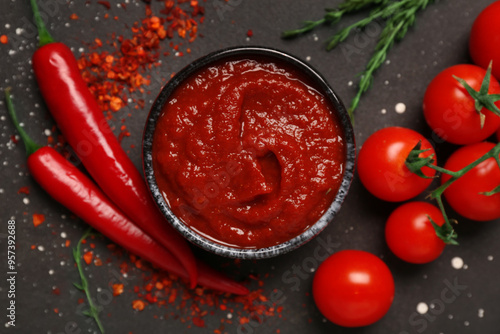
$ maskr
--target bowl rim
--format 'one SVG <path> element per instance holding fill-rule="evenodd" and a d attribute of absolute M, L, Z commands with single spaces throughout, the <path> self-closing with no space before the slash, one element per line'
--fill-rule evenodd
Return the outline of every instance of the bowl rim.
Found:
<path fill-rule="evenodd" d="M 149 112 L 144 129 L 142 143 L 142 158 L 144 175 L 150 191 L 156 204 L 169 223 L 188 240 L 203 249 L 225 257 L 244 259 L 257 259 L 268 258 L 287 253 L 315 238 L 336 216 L 348 192 L 354 175 L 356 151 L 354 133 L 351 121 L 346 109 L 342 102 L 323 76 L 309 64 L 299 58 L 288 53 L 274 48 L 258 46 L 236 46 L 222 49 L 212 52 L 195 60 L 178 72 L 164 85 Z M 262 56 L 277 59 L 286 63 L 298 70 L 308 78 L 331 103 L 337 118 L 342 128 L 344 141 L 346 145 L 344 170 L 341 184 L 334 199 L 324 214 L 312 225 L 298 236 L 279 244 L 264 248 L 235 248 L 219 244 L 206 238 L 189 227 L 171 211 L 158 186 L 154 174 L 152 152 L 153 140 L 156 123 L 162 112 L 163 107 L 173 92 L 181 82 L 192 75 L 200 69 L 225 58 L 231 58 L 245 55 L 252 56 Z"/>

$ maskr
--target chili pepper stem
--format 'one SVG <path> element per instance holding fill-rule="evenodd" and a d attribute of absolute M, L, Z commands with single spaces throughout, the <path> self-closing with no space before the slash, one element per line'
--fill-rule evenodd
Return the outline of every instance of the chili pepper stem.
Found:
<path fill-rule="evenodd" d="M 79 274 L 81 282 L 80 284 L 74 284 L 77 288 L 81 290 L 85 293 L 87 300 L 89 304 L 89 310 L 83 313 L 86 315 L 94 319 L 101 333 L 105 332 L 102 324 L 98 315 L 99 314 L 99 310 L 95 305 L 91 296 L 90 293 L 88 282 L 84 273 L 83 268 L 81 262 L 81 246 L 82 242 L 92 234 L 92 228 L 88 228 L 79 241 L 77 245 L 73 250 L 73 257 L 78 269 Z"/>
<path fill-rule="evenodd" d="M 17 119 L 17 117 L 12 99 L 10 94 L 11 88 L 9 87 L 5 89 L 5 96 L 8 112 L 16 128 L 20 135 L 25 146 L 26 152 L 28 156 L 32 154 L 41 147 L 33 141 L 26 132 L 21 126 Z"/>
<path fill-rule="evenodd" d="M 36 0 L 30 0 L 33 13 L 35 22 L 37 27 L 39 38 L 39 47 L 41 47 L 47 44 L 55 42 L 55 41 L 51 35 L 46 27 L 45 23 L 43 22 Z"/>

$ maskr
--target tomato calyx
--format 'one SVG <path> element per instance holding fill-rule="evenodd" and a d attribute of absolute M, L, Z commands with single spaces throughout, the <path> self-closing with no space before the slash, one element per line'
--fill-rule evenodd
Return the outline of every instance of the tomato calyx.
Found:
<path fill-rule="evenodd" d="M 486 116 L 482 113 L 482 109 L 485 108 L 489 110 L 498 116 L 500 116 L 500 109 L 494 103 L 500 100 L 500 94 L 488 94 L 491 78 L 492 62 L 490 62 L 479 91 L 474 90 L 465 80 L 454 75 L 453 74 L 453 78 L 459 82 L 466 90 L 470 96 L 474 99 L 475 103 L 475 107 L 476 111 L 480 117 L 481 130 L 484 126 Z"/>
<path fill-rule="evenodd" d="M 450 224 L 453 223 L 457 224 L 458 223 L 455 219 L 450 220 L 446 218 L 444 218 L 448 220 L 441 226 L 440 226 L 436 223 L 434 221 L 429 215 L 428 218 L 434 228 L 435 231 L 437 236 L 446 244 L 453 245 L 458 245 L 457 239 L 458 235 L 453 228 L 454 227 Z"/>
<path fill-rule="evenodd" d="M 427 157 L 420 157 L 420 154 L 428 151 L 431 149 L 421 149 L 422 143 L 420 139 L 419 141 L 411 151 L 406 159 L 405 164 L 408 169 L 415 174 L 423 178 L 435 178 L 432 176 L 428 176 L 423 173 L 421 169 L 426 166 L 433 163 L 435 154 L 432 154 Z"/>

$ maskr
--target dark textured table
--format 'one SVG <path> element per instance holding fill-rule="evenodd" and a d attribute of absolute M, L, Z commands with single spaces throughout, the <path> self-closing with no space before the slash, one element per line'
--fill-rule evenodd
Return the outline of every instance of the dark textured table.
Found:
<path fill-rule="evenodd" d="M 236 304 L 234 314 L 213 306 L 204 318 L 205 328 L 196 327 L 178 302 L 164 306 L 149 303 L 143 311 L 135 311 L 130 304 L 138 297 L 133 289 L 146 283 L 142 271 L 132 266 L 124 277 L 120 272 L 122 261 L 107 247 L 109 241 L 96 237 L 94 253 L 104 260 L 103 266 L 84 265 L 92 294 L 109 297 L 110 282 L 126 281 L 124 294 L 100 300 L 102 322 L 108 333 L 212 333 L 217 329 L 230 333 L 411 333 L 454 334 L 471 333 L 494 334 L 500 332 L 500 288 L 498 283 L 500 254 L 500 221 L 477 223 L 462 218 L 458 227 L 460 246 L 447 248 L 439 259 L 427 265 L 410 265 L 398 260 L 387 248 L 383 235 L 385 219 L 397 205 L 381 202 L 366 192 L 356 177 L 346 201 L 337 217 L 318 238 L 297 250 L 277 258 L 256 262 L 243 262 L 238 268 L 230 263 L 227 270 L 231 272 L 240 271 L 236 279 L 242 279 L 253 273 L 263 281 L 264 296 L 276 288 L 283 293 L 275 302 L 281 313 L 262 317 L 262 324 L 240 327 L 238 319 L 243 313 Z M 79 277 L 70 252 L 86 228 L 85 224 L 45 194 L 27 174 L 24 146 L 12 142 L 15 131 L 1 102 L 0 168 L 2 177 L 0 188 L 1 228 L 0 249 L 2 268 L 0 288 L 1 333 L 91 333 L 99 331 L 95 324 L 82 315 L 81 299 L 85 296 L 72 285 Z M 280 40 L 280 32 L 297 26 L 303 20 L 321 17 L 324 8 L 339 4 L 339 0 L 290 1 L 242 1 L 230 0 L 222 12 L 217 0 L 206 0 L 205 22 L 199 26 L 200 36 L 189 46 L 192 52 L 181 57 L 166 56 L 161 67 L 151 70 L 165 79 L 199 56 L 223 47 L 239 45 L 261 45 L 281 49 L 308 61 L 324 75 L 347 105 L 356 92 L 356 76 L 368 60 L 377 39 L 367 34 L 346 40 L 348 47 L 325 52 L 324 42 L 333 30 L 322 26 L 313 33 L 291 41 Z M 386 126 L 396 125 L 410 127 L 432 138 L 422 116 L 422 98 L 427 84 L 442 69 L 458 63 L 470 62 L 467 50 L 468 33 L 475 17 L 491 0 L 438 1 L 418 15 L 416 24 L 403 41 L 391 50 L 387 61 L 376 74 L 373 87 L 363 98 L 356 112 L 355 132 L 358 149 L 372 132 Z M 319 263 L 314 257 L 317 246 L 331 252 L 343 249 L 366 250 L 379 256 L 388 264 L 395 278 L 396 293 L 393 305 L 382 320 L 369 327 L 354 329 L 341 328 L 326 321 L 316 308 L 311 295 L 312 271 Z M 0 91 L 12 87 L 19 116 L 28 132 L 40 143 L 46 143 L 53 123 L 39 93 L 31 71 L 30 58 L 36 47 L 29 2 L 13 0 L 0 3 L 0 34 L 8 37 L 9 43 L 1 44 Z M 71 46 L 76 54 L 96 37 L 107 40 L 112 32 L 127 32 L 131 23 L 144 17 L 144 2 L 129 0 L 125 9 L 113 3 L 109 10 L 95 1 L 39 1 L 50 18 L 49 26 L 55 38 Z M 144 110 L 121 109 L 110 122 L 119 130 L 122 118 L 131 134 L 121 142 L 137 166 L 141 167 L 141 135 L 149 107 L 160 88 L 157 84 L 150 87 L 154 92 L 134 95 L 146 99 Z M 17 272 L 15 285 L 16 327 L 4 327 L 8 315 L 7 254 L 7 223 L 12 218 L 16 223 L 16 252 Z M 449 145 L 438 144 L 437 153 L 441 164 L 454 146 Z M 229 262 L 197 250 L 198 256 L 215 265 Z M 46 220 L 36 228 L 32 221 L 33 214 L 43 214 Z M 395 106 L 401 102 L 406 107 L 404 112 L 396 112 Z M 252 291 L 259 288 L 257 280 L 249 280 Z M 152 1 L 152 9 L 157 10 L 163 3 Z M 106 12 L 120 19 L 102 19 Z M 221 319 L 233 319 L 221 328 Z M 78 20 L 69 19 L 72 13 L 78 14 Z M 170 50 L 166 39 L 162 50 Z M 361 17 L 354 15 L 345 22 Z M 253 36 L 247 37 L 248 30 L 252 30 Z M 29 188 L 29 194 L 19 190 Z"/>

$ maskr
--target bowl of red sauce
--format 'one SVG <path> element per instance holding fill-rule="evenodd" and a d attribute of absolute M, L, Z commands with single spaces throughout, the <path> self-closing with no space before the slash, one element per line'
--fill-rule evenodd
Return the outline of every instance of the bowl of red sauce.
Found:
<path fill-rule="evenodd" d="M 285 52 L 265 47 L 235 47 L 214 52 L 196 60 L 176 74 L 163 88 L 152 106 L 144 131 L 143 144 L 143 164 L 146 180 L 157 205 L 172 226 L 193 243 L 204 249 L 226 257 L 246 259 L 268 258 L 288 252 L 306 243 L 320 233 L 334 218 L 347 194 L 353 176 L 355 157 L 355 141 L 350 119 L 343 104 L 324 78 L 307 63 Z"/>

